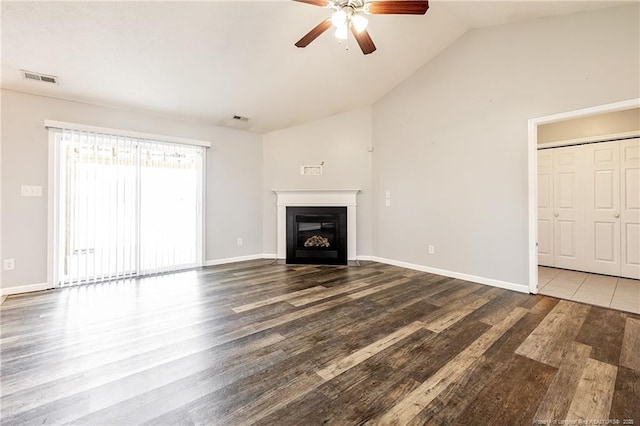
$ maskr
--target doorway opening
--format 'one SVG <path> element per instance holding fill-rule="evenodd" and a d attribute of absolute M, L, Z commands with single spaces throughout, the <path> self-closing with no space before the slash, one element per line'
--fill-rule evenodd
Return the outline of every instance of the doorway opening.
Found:
<path fill-rule="evenodd" d="M 531 293 L 538 293 L 539 288 L 538 263 L 538 195 L 538 137 L 539 126 L 547 124 L 556 123 L 576 119 L 590 117 L 598 115 L 637 108 L 640 106 L 640 99 L 633 99 L 574 111 L 535 118 L 529 120 L 528 144 L 529 170 L 529 285 Z M 543 283 L 552 271 L 543 271 L 541 280 Z M 588 141 L 575 139 L 573 143 L 584 143 Z M 567 145 L 566 141 L 556 146 Z M 632 137 L 628 133 L 625 137 Z M 554 144 L 545 145 L 549 147 Z"/>

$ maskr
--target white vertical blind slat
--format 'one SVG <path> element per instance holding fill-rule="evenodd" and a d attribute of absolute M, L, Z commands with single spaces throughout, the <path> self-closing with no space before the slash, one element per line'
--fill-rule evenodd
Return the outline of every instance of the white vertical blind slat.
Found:
<path fill-rule="evenodd" d="M 75 267 L 76 271 L 72 278 L 79 282 L 81 275 L 80 265 L 76 254 L 77 252 L 77 242 L 79 238 L 79 228 L 81 217 L 81 200 L 82 192 L 80 175 L 81 173 L 79 162 L 77 160 L 74 164 L 75 183 L 73 193 L 72 191 L 75 209 L 74 207 L 74 219 L 71 225 L 73 232 L 73 237 L 70 245 L 71 249 L 72 263 Z M 74 153 L 76 153 L 76 148 L 80 162 L 81 160 L 81 155 L 80 148 L 81 150 L 80 139 L 77 134 L 79 132 L 72 132 L 75 149 L 74 148 Z"/>

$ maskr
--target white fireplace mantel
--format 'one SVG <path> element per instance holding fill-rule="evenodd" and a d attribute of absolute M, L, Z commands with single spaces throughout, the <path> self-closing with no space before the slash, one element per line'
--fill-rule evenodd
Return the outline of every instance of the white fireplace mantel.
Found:
<path fill-rule="evenodd" d="M 320 206 L 324 206 L 347 207 L 347 256 L 348 260 L 356 260 L 356 204 L 357 206 L 356 196 L 360 191 L 360 189 L 273 189 L 277 196 L 277 257 L 280 259 L 286 259 L 286 207 L 291 206 L 307 206 L 311 207 Z"/>

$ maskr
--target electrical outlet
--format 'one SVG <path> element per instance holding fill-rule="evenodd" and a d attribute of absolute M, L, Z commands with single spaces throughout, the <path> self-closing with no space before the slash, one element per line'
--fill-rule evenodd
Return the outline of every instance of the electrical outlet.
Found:
<path fill-rule="evenodd" d="M 385 198 L 391 198 L 391 192 L 390 190 L 386 190 L 385 193 Z"/>
<path fill-rule="evenodd" d="M 428 245 L 428 254 L 433 255 L 431 254 L 435 254 L 435 249 L 434 245 Z"/>
<path fill-rule="evenodd" d="M 390 207 L 391 205 L 391 200 L 389 199 L 385 199 L 385 205 L 386 207 Z"/>
<path fill-rule="evenodd" d="M 243 244 L 243 239 L 241 238 L 237 238 L 237 246 L 242 246 Z"/>
<path fill-rule="evenodd" d="M 15 268 L 15 259 L 4 259 L 3 262 L 3 270 L 14 270 Z"/>

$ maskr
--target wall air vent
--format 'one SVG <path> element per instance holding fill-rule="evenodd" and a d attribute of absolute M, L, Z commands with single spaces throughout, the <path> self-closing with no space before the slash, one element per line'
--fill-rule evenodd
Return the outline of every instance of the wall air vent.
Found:
<path fill-rule="evenodd" d="M 41 74 L 29 71 L 23 70 L 21 70 L 22 73 L 24 78 L 27 79 L 38 81 L 46 82 L 47 83 L 57 84 L 57 77 L 48 75 Z"/>
<path fill-rule="evenodd" d="M 249 118 L 247 117 L 236 115 L 234 115 L 233 118 L 233 120 L 236 120 L 244 122 L 248 122 L 249 120 Z"/>

